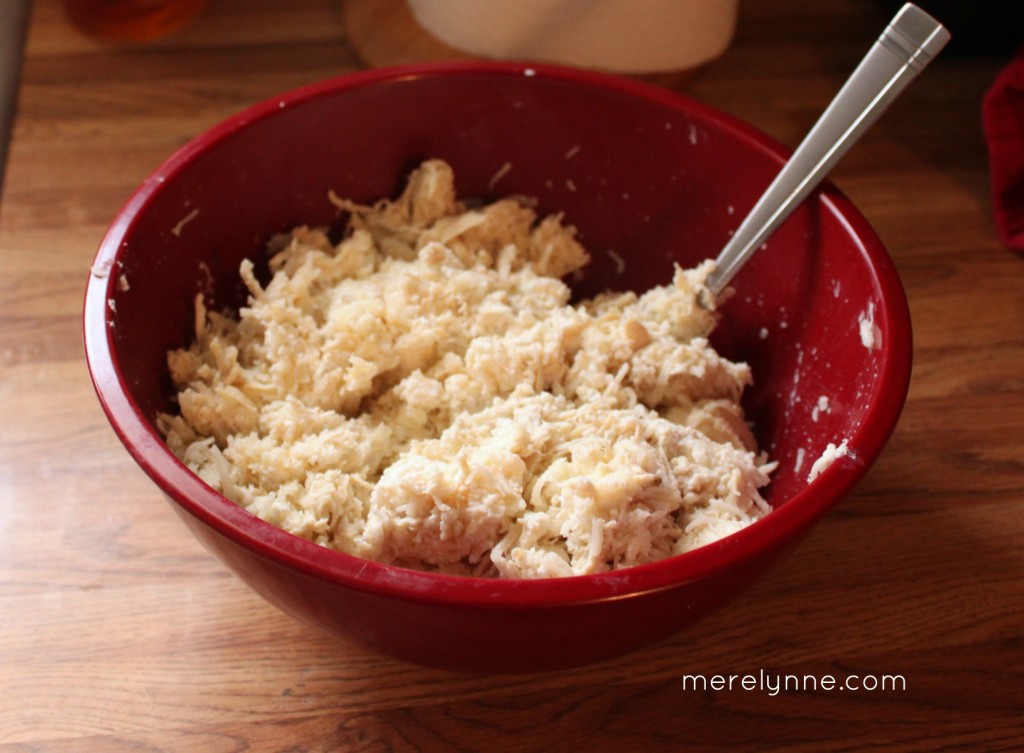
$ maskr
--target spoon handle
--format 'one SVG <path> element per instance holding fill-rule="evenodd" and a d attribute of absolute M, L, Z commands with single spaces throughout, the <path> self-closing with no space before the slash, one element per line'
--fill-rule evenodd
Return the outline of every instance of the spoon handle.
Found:
<path fill-rule="evenodd" d="M 715 296 L 720 294 L 743 265 L 800 202 L 811 192 L 848 150 L 943 47 L 950 38 L 949 32 L 937 21 L 913 4 L 908 3 L 898 12 L 725 246 L 716 260 L 716 268 L 706 283 Z"/>

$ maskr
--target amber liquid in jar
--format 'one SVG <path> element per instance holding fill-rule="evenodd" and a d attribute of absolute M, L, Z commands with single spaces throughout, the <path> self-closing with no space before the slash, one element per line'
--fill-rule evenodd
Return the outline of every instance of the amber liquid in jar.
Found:
<path fill-rule="evenodd" d="M 112 42 L 143 42 L 159 38 L 177 31 L 195 18 L 206 4 L 206 0 L 64 0 L 65 11 L 72 24 L 91 37 Z"/>

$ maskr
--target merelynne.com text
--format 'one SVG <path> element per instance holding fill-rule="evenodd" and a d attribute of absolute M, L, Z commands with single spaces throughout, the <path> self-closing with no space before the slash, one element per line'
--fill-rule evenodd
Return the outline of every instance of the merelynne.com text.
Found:
<path fill-rule="evenodd" d="M 898 674 L 850 674 L 839 676 L 828 674 L 819 675 L 805 674 L 784 674 L 768 672 L 762 669 L 756 673 L 736 674 L 687 674 L 682 676 L 683 690 L 698 691 L 717 691 L 736 690 L 764 692 L 772 696 L 785 692 L 842 691 L 865 692 L 899 692 L 907 690 L 906 676 Z"/>

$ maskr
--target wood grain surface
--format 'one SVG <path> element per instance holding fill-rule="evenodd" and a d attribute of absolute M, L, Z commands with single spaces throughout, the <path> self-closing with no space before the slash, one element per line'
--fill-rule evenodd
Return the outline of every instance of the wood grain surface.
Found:
<path fill-rule="evenodd" d="M 1024 257 L 1002 248 L 993 229 L 980 99 L 1004 60 L 999 57 L 941 57 L 839 166 L 832 177 L 868 217 L 890 249 L 906 286 L 915 327 L 915 368 L 907 406 L 889 447 L 864 481 L 779 568 L 728 607 L 668 642 L 614 661 L 569 672 L 509 677 L 461 675 L 409 666 L 327 639 L 263 603 L 197 544 L 113 436 L 94 397 L 82 356 L 80 313 L 89 266 L 105 227 L 136 185 L 174 149 L 215 122 L 266 96 L 364 65 L 348 41 L 340 0 L 213 0 L 196 22 L 168 39 L 136 47 L 105 47 L 70 29 L 56 0 L 38 0 L 33 7 L 0 219 L 0 753 L 47 751 L 736 751 L 1019 751 L 1024 742 Z M 732 49 L 689 81 L 686 93 L 747 120 L 793 147 L 885 24 L 885 16 L 871 0 L 759 0 L 745 3 Z M 683 676 L 761 673 L 904 678 L 905 687 L 882 690 L 693 690 Z M 396 27 L 393 38 L 415 44 L 413 30 Z"/>

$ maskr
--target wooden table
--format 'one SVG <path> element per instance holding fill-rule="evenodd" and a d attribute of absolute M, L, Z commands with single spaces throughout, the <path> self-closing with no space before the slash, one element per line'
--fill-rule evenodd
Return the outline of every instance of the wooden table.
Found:
<path fill-rule="evenodd" d="M 190 137 L 253 101 L 363 65 L 346 38 L 341 0 L 215 0 L 193 25 L 166 40 L 131 48 L 105 47 L 69 28 L 55 0 L 38 0 L 32 12 L 0 224 L 0 752 L 67 751 L 592 750 L 1007 751 L 1024 749 L 1024 259 L 1001 246 L 994 231 L 979 113 L 981 95 L 1004 60 L 941 58 L 833 173 L 887 242 L 905 283 L 915 325 L 915 368 L 907 408 L 886 452 L 854 494 L 820 525 L 785 564 L 728 607 L 669 642 L 605 664 L 543 676 L 479 677 L 412 667 L 335 642 L 277 612 L 243 586 L 195 542 L 115 438 L 99 409 L 84 366 L 78 317 L 90 262 L 107 223 L 143 177 Z M 686 84 L 688 94 L 741 117 L 794 146 L 883 26 L 884 14 L 869 0 L 759 0 L 744 3 L 737 38 L 729 52 Z M 764 673 L 846 678 L 851 673 L 902 687 L 873 690 L 692 690 L 683 677 Z M 392 53 L 414 55 L 416 35 L 396 25 Z"/>

